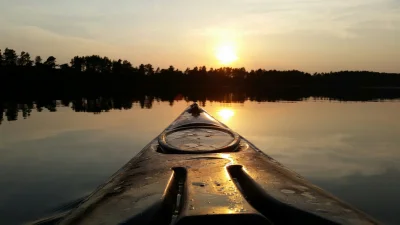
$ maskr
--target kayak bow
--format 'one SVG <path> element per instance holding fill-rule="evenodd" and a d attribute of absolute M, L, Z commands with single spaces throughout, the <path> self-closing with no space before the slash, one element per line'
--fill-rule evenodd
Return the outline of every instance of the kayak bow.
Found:
<path fill-rule="evenodd" d="M 245 139 L 211 116 L 204 110 L 194 103 L 155 139 L 148 144 L 143 150 L 93 193 L 79 206 L 61 220 L 59 224 L 102 224 L 106 225 L 117 224 L 171 225 L 219 224 L 223 223 L 238 224 L 379 224 L 375 220 L 310 183 L 295 173 L 287 169 Z"/>

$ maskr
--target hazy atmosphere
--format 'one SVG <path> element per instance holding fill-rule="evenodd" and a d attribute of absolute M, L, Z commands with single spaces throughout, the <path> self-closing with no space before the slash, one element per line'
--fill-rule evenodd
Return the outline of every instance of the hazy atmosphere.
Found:
<path fill-rule="evenodd" d="M 136 224 L 202 225 L 335 224 L 400 225 L 400 163 L 400 119 L 400 0 L 164 0 L 0 0 L 0 224 L 14 225 L 25 224 L 39 225 Z"/>
<path fill-rule="evenodd" d="M 275 69 L 296 69 L 308 72 L 325 72 L 343 70 L 364 70 L 384 72 L 400 72 L 400 54 L 400 25 L 400 0 L 337 0 L 333 1 L 313 0 L 304 1 L 292 0 L 254 0 L 188 1 L 178 0 L 170 1 L 144 0 L 130 1 L 126 0 L 112 1 L 98 0 L 78 1 L 44 0 L 40 1 L 20 0 L 0 0 L 0 43 L 1 48 L 12 47 L 18 52 L 23 50 L 35 55 L 49 56 L 54 55 L 59 63 L 69 63 L 71 56 L 96 54 L 129 60 L 135 65 L 149 62 L 156 66 L 166 67 L 172 65 L 180 69 L 200 65 L 217 67 L 227 64 L 236 67 Z M 220 54 L 231 55 L 227 59 L 221 60 Z"/>

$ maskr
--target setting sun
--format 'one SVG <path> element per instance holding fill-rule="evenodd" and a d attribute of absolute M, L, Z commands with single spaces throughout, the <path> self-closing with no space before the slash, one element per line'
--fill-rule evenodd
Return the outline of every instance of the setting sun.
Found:
<path fill-rule="evenodd" d="M 222 64 L 226 65 L 231 63 L 237 60 L 238 58 L 237 56 L 235 47 L 232 45 L 222 45 L 218 47 L 216 51 L 216 57 L 219 61 Z"/>

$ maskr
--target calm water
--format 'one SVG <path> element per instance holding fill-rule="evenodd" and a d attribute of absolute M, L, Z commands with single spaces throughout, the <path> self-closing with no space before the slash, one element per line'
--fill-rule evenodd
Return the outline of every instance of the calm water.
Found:
<path fill-rule="evenodd" d="M 336 102 L 307 100 L 299 102 L 262 102 L 229 103 L 206 102 L 206 110 L 242 135 L 268 154 L 321 187 L 387 224 L 400 224 L 400 147 L 400 123 L 399 116 L 400 102 Z M 114 110 L 98 114 L 72 111 L 70 107 L 57 107 L 57 112 L 50 112 L 46 109 L 41 112 L 32 111 L 30 118 L 22 119 L 22 112 L 18 121 L 3 121 L 0 127 L 0 224 L 19 224 L 47 214 L 59 206 L 80 198 L 88 194 L 128 161 L 185 109 L 190 103 L 180 101 L 171 106 L 169 102 L 154 102 L 151 109 L 143 109 L 137 104 L 128 110 Z"/>

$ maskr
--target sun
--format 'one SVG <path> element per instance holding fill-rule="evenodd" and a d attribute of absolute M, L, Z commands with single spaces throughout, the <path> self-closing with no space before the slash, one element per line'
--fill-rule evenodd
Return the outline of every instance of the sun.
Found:
<path fill-rule="evenodd" d="M 220 45 L 216 50 L 216 57 L 219 61 L 221 64 L 226 65 L 230 64 L 236 61 L 238 58 L 237 56 L 235 47 L 232 45 Z"/>

